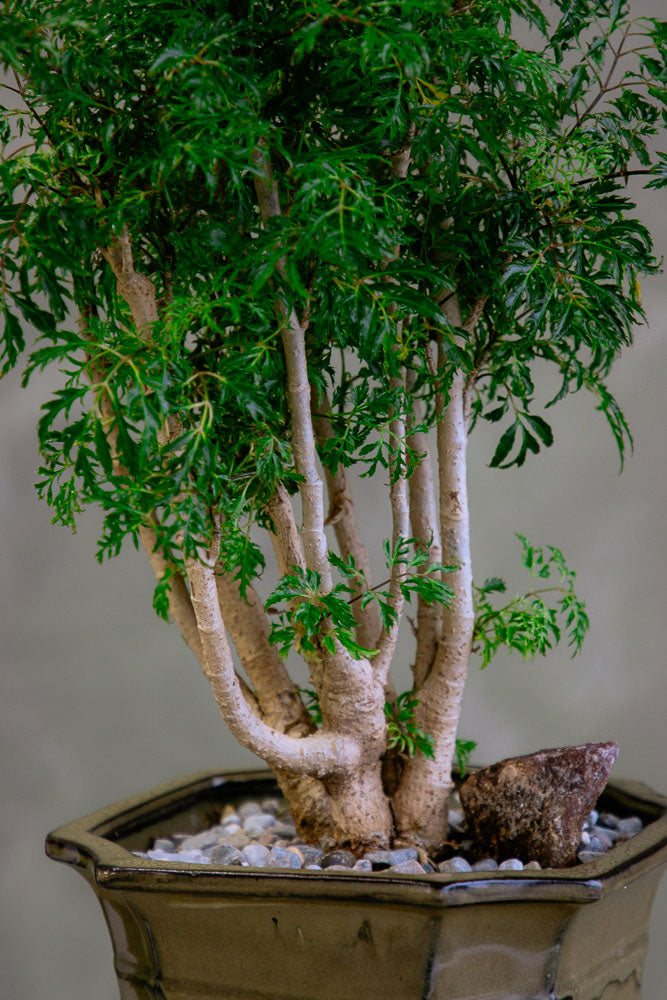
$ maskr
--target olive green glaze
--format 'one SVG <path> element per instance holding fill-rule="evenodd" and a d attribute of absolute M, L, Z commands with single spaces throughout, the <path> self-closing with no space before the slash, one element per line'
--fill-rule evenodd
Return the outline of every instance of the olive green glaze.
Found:
<path fill-rule="evenodd" d="M 340 872 L 228 869 L 184 863 L 166 863 L 133 857 L 130 850 L 145 850 L 155 836 L 183 830 L 199 831 L 217 820 L 223 802 L 276 790 L 267 771 L 222 775 L 216 771 L 185 778 L 110 807 L 49 834 L 46 846 L 49 857 L 75 866 L 91 884 L 103 908 L 112 939 L 121 1000 L 437 1000 L 638 1000 L 646 945 L 648 917 L 667 853 L 667 801 L 640 784 L 615 782 L 602 799 L 606 808 L 640 814 L 647 825 L 641 834 L 592 863 L 565 870 L 410 876 Z"/>

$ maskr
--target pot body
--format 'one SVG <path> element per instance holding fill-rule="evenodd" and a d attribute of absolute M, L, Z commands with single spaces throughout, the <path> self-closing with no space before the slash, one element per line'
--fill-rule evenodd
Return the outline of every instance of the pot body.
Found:
<path fill-rule="evenodd" d="M 195 832 L 215 822 L 225 801 L 273 793 L 276 787 L 267 771 L 224 775 L 215 772 L 197 775 L 153 790 L 53 832 L 47 839 L 47 854 L 76 867 L 91 884 L 101 904 L 112 939 L 121 1000 L 397 1000 L 639 1000 L 650 908 L 667 855 L 667 801 L 636 784 L 616 783 L 605 792 L 607 808 L 640 814 L 648 824 L 638 836 L 602 856 L 598 861 L 566 870 L 411 876 L 299 870 L 254 870 L 153 861 L 132 856 L 131 850 L 145 850 L 154 837 L 184 830 Z"/>

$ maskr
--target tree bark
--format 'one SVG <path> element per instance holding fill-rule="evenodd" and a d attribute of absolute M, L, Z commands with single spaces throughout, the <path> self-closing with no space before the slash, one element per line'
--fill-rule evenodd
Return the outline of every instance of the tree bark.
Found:
<path fill-rule="evenodd" d="M 275 491 L 266 508 L 273 524 L 272 541 L 278 565 L 278 569 L 281 576 L 293 573 L 295 568 L 305 570 L 305 560 L 302 542 L 297 529 L 291 498 L 282 483 L 278 483 Z"/>
<path fill-rule="evenodd" d="M 368 649 L 375 649 L 380 633 L 380 621 L 377 605 L 374 601 L 362 608 L 362 601 L 353 599 L 361 590 L 361 579 L 370 589 L 372 582 L 368 554 L 359 533 L 353 502 L 349 492 L 347 473 L 345 467 L 339 464 L 335 474 L 324 468 L 329 502 L 329 509 L 326 522 L 333 526 L 341 557 L 346 562 L 352 556 L 360 574 L 360 581 L 351 580 L 350 585 L 355 592 L 352 596 L 352 609 L 357 623 L 356 638 L 360 645 Z M 322 444 L 332 436 L 332 427 L 328 415 L 330 404 L 326 395 L 318 400 L 314 392 L 312 398 L 313 423 L 318 443 Z"/>
<path fill-rule="evenodd" d="M 419 704 L 416 709 L 415 720 L 419 728 L 435 737 L 434 761 L 419 754 L 408 761 L 393 801 L 398 836 L 431 852 L 440 846 L 447 835 L 447 799 L 453 784 L 451 775 L 455 754 L 457 729 L 465 680 L 471 651 L 474 617 L 469 539 L 469 520 L 466 479 L 467 411 L 464 374 L 456 373 L 452 383 L 448 405 L 438 425 L 438 442 L 440 493 L 440 519 L 444 563 L 459 567 L 446 577 L 455 594 L 451 609 L 443 609 L 442 634 L 432 669 L 418 690 Z"/>
<path fill-rule="evenodd" d="M 260 599 L 252 587 L 247 587 L 245 600 L 240 594 L 238 584 L 230 575 L 217 572 L 215 578 L 218 598 L 224 623 L 255 693 L 265 722 L 277 731 L 296 736 L 308 735 L 314 730 L 295 686 L 288 674 L 275 646 L 270 645 L 268 638 L 270 627 Z"/>
<path fill-rule="evenodd" d="M 318 471 L 314 433 L 310 408 L 311 389 L 308 376 L 305 331 L 294 310 L 279 298 L 276 304 L 282 320 L 281 332 L 287 372 L 287 392 L 291 423 L 292 450 L 296 469 L 300 476 L 299 490 L 302 502 L 302 537 L 307 567 L 320 575 L 322 592 L 327 593 L 332 589 L 331 568 L 328 559 L 328 549 L 324 525 L 323 483 Z M 265 147 L 260 145 L 253 152 L 253 161 L 260 172 L 254 179 L 262 219 L 265 224 L 270 218 L 281 214 L 278 190 Z M 284 260 L 279 260 L 275 266 L 284 275 Z"/>
<path fill-rule="evenodd" d="M 361 755 L 359 742 L 347 735 L 322 731 L 301 739 L 278 732 L 254 716 L 244 700 L 235 672 L 218 599 L 214 567 L 212 562 L 189 558 L 186 563 L 191 592 L 191 598 L 197 621 L 204 657 L 204 669 L 211 686 L 223 719 L 240 744 L 255 753 L 273 767 L 293 772 L 322 778 L 347 771 L 358 766 Z"/>
<path fill-rule="evenodd" d="M 440 537 L 439 517 L 436 499 L 432 464 L 427 434 L 422 431 L 411 433 L 408 426 L 408 446 L 420 456 L 419 462 L 408 482 L 409 487 L 411 531 L 421 549 L 428 553 L 430 563 L 442 563 L 442 549 Z M 442 605 L 435 602 L 429 605 L 419 597 L 417 615 L 417 641 L 413 672 L 414 688 L 422 686 L 433 664 L 442 629 Z M 420 573 L 426 572 L 428 565 L 419 568 Z"/>

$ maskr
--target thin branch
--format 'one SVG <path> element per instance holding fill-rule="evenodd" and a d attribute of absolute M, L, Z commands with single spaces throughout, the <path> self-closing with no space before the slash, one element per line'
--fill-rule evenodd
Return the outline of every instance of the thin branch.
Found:
<path fill-rule="evenodd" d="M 410 519 L 406 473 L 406 435 L 405 422 L 402 416 L 396 416 L 391 424 L 392 439 L 395 443 L 395 452 L 391 467 L 391 476 L 390 497 L 392 516 L 392 551 L 395 552 L 400 541 L 409 537 Z M 395 562 L 391 568 L 389 589 L 391 605 L 395 614 L 395 621 L 382 633 L 378 646 L 378 652 L 372 661 L 378 678 L 384 683 L 388 675 L 390 664 L 395 651 L 405 600 L 400 586 L 406 571 L 402 563 Z M 404 387 L 404 380 L 392 379 L 393 388 Z"/>
<path fill-rule="evenodd" d="M 315 441 L 310 408 L 310 385 L 308 375 L 305 339 L 305 330 L 294 311 L 279 299 L 276 305 L 283 320 L 281 333 L 287 370 L 287 392 L 292 425 L 292 448 L 296 470 L 301 477 L 299 488 L 302 501 L 302 536 L 307 566 L 319 574 L 323 593 L 329 593 L 332 587 L 331 569 L 328 559 L 328 549 L 324 525 L 323 483 L 318 471 Z M 260 172 L 254 179 L 262 219 L 265 224 L 271 217 L 281 214 L 277 185 L 272 173 L 265 147 L 260 145 L 253 152 L 253 161 Z M 283 259 L 276 264 L 278 272 L 284 275 L 285 265 Z"/>
<path fill-rule="evenodd" d="M 369 557 L 359 532 L 352 498 L 349 492 L 346 468 L 340 462 L 334 475 L 328 469 L 324 469 L 329 501 L 329 508 L 326 523 L 333 526 L 342 559 L 347 562 L 352 556 L 360 577 L 350 583 L 357 596 L 351 598 L 351 603 L 357 601 L 362 589 L 372 589 Z M 375 601 L 363 608 L 358 603 L 353 609 L 357 626 L 357 640 L 364 648 L 375 648 L 380 632 L 379 612 Z M 312 401 L 313 423 L 318 442 L 321 446 L 334 435 L 328 415 L 330 408 L 330 401 L 325 394 L 318 400 L 313 390 Z"/>
<path fill-rule="evenodd" d="M 406 424 L 402 415 L 395 415 L 390 425 L 390 431 L 395 450 L 390 466 L 390 499 L 392 518 L 392 553 L 396 553 L 400 541 L 409 537 L 410 519 L 406 473 L 407 462 L 406 445 Z M 393 692 L 393 685 L 389 680 L 389 669 L 395 652 L 405 601 L 401 586 L 405 571 L 403 563 L 395 561 L 390 568 L 389 601 L 395 616 L 392 622 L 381 634 L 376 657 L 372 661 L 377 677 Z M 409 171 L 416 126 L 412 122 L 403 146 L 391 155 L 391 175 L 398 180 L 405 179 Z M 391 378 L 391 387 L 405 392 L 405 369 L 400 377 Z M 394 258 L 400 257 L 401 247 L 397 245 L 394 251 Z M 401 333 L 401 321 L 396 332 Z M 395 305 L 391 304 L 390 311 L 394 311 Z"/>
<path fill-rule="evenodd" d="M 435 493 L 433 470 L 427 435 L 423 430 L 412 434 L 410 428 L 418 414 L 408 422 L 408 446 L 420 456 L 418 464 L 409 480 L 411 534 L 416 538 L 421 549 L 428 552 L 430 561 L 439 564 L 442 560 L 438 511 Z M 433 663 L 442 628 L 442 605 L 436 602 L 429 605 L 420 597 L 418 601 L 417 620 L 417 644 L 413 668 L 414 686 L 418 687 L 426 677 Z M 414 372 L 409 372 L 407 379 L 408 392 L 412 389 L 415 379 Z M 418 569 L 420 573 L 425 573 L 429 567 L 425 564 Z"/>
<path fill-rule="evenodd" d="M 302 543 L 297 529 L 292 501 L 283 484 L 279 482 L 273 495 L 266 506 L 266 510 L 270 517 L 273 524 L 273 530 L 271 537 L 278 564 L 279 574 L 283 576 L 292 572 L 294 567 L 305 569 L 305 560 Z"/>
<path fill-rule="evenodd" d="M 162 580 L 166 573 L 170 573 L 168 597 L 170 616 L 179 629 L 183 638 L 202 668 L 204 668 L 204 657 L 194 612 L 187 587 L 181 574 L 175 566 L 167 561 L 160 550 L 154 528 L 144 523 L 139 530 L 141 543 L 148 557 L 156 579 L 158 583 Z M 257 697 L 243 679 L 237 675 L 237 679 L 244 697 L 254 715 L 260 719 L 264 713 Z"/>
<path fill-rule="evenodd" d="M 618 49 L 612 50 L 614 54 L 614 58 L 606 79 L 602 84 L 596 96 L 592 101 L 576 119 L 574 123 L 566 134 L 566 138 L 569 138 L 587 116 L 588 117 L 606 93 L 609 84 L 620 59 L 625 54 L 622 48 L 630 30 L 628 25 L 621 39 Z"/>
<path fill-rule="evenodd" d="M 630 176 L 641 175 L 647 175 L 654 174 L 653 169 L 629 169 L 631 170 L 612 171 L 597 177 L 586 178 L 573 182 L 572 186 L 575 187 L 591 184 L 607 180 L 626 178 Z"/>

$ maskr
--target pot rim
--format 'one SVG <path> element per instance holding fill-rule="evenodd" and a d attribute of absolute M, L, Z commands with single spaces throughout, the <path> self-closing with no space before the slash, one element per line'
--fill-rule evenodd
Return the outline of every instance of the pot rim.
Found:
<path fill-rule="evenodd" d="M 233 798 L 258 791 L 247 787 L 276 781 L 268 769 L 226 772 L 217 769 L 183 776 L 107 806 L 47 834 L 45 847 L 48 858 L 71 865 L 96 885 L 110 891 L 179 891 L 199 895 L 321 897 L 444 907 L 515 900 L 532 901 L 593 902 L 667 861 L 667 799 L 640 782 L 616 779 L 608 784 L 606 792 L 625 808 L 655 817 L 638 835 L 602 854 L 599 859 L 564 869 L 554 869 L 413 875 L 294 869 L 252 869 L 185 862 L 163 862 L 136 856 L 118 840 L 189 805 L 194 805 L 222 788 Z"/>

